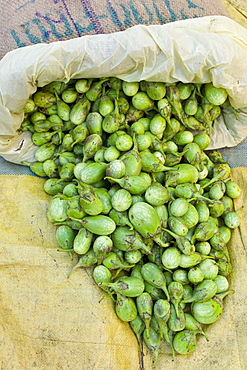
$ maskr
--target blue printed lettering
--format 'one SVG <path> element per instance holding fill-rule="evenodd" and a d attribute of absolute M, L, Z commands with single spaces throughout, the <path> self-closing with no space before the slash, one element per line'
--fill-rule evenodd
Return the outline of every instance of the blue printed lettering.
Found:
<path fill-rule="evenodd" d="M 34 23 L 39 29 L 41 33 L 41 37 L 43 42 L 45 42 L 49 41 L 50 36 L 50 32 L 46 30 L 46 28 L 45 27 L 41 25 L 41 21 L 37 18 L 33 18 L 35 19 L 32 19 L 32 23 Z"/>
<path fill-rule="evenodd" d="M 63 2 L 65 12 L 69 18 L 76 31 L 78 36 L 80 36 L 79 32 L 76 26 L 76 24 L 69 10 L 65 1 L 63 0 L 62 0 L 62 4 Z M 53 0 L 55 4 L 59 2 L 59 0 Z"/>
<path fill-rule="evenodd" d="M 74 20 L 66 3 L 66 0 L 50 0 L 55 4 L 59 4 L 57 12 L 55 9 L 53 14 L 47 13 L 44 15 L 37 12 L 34 18 L 28 21 L 23 24 L 23 32 L 18 34 L 16 30 L 11 30 L 10 33 L 18 47 L 23 47 L 30 43 L 35 44 L 42 42 L 48 42 L 51 38 L 61 40 L 70 37 L 80 36 L 87 33 L 97 33 L 95 34 L 105 33 L 107 25 L 102 26 L 100 22 L 101 18 L 109 18 L 109 26 L 113 24 L 118 31 L 137 24 L 150 24 L 157 23 L 164 24 L 168 22 L 173 22 L 179 19 L 187 19 L 186 10 L 188 8 L 180 9 L 176 15 L 170 0 L 163 0 L 165 12 L 157 5 L 156 0 L 152 0 L 152 7 L 146 4 L 144 0 L 140 0 L 144 10 L 144 15 L 139 13 L 138 8 L 133 0 L 129 0 L 127 4 L 117 3 L 112 0 L 106 0 L 106 10 L 105 14 L 97 14 L 94 8 L 91 4 L 91 0 L 80 0 L 81 6 L 78 13 L 82 13 L 82 19 Z M 192 2 L 196 0 L 186 0 L 189 9 L 195 9 L 195 13 L 206 10 Z M 16 10 L 19 10 L 28 4 L 35 3 L 36 0 L 27 0 L 24 4 Z M 35 36 L 38 29 L 40 37 Z M 163 15 L 169 12 L 168 18 Z M 196 19 L 196 13 L 192 16 Z"/>
<path fill-rule="evenodd" d="M 33 3 L 35 3 L 36 0 L 31 0 L 29 1 L 28 1 L 22 5 L 18 8 L 15 10 L 17 11 L 23 8 L 27 5 Z"/>
<path fill-rule="evenodd" d="M 50 26 L 52 34 L 58 39 L 62 39 L 64 37 L 68 37 L 72 35 L 73 33 L 73 31 L 70 26 L 68 19 L 62 14 L 60 14 L 60 20 L 56 21 L 56 20 L 50 18 L 48 13 L 44 16 L 39 13 L 36 13 L 36 16 L 45 20 Z M 57 31 L 56 24 L 62 23 L 60 22 L 64 22 L 65 30 L 64 34 L 61 34 L 61 33 Z"/>
<path fill-rule="evenodd" d="M 151 11 L 143 1 L 142 3 L 149 17 L 149 19 L 148 23 L 151 23 L 149 24 L 153 23 L 153 13 Z"/>
<path fill-rule="evenodd" d="M 122 23 L 119 19 L 116 11 L 113 7 L 109 0 L 107 0 L 107 9 L 109 12 L 113 22 L 115 26 L 116 26 L 120 29 L 122 29 Z"/>
<path fill-rule="evenodd" d="M 183 20 L 188 19 L 188 16 L 184 13 L 184 9 L 181 9 L 180 12 L 182 21 Z"/>
<path fill-rule="evenodd" d="M 42 41 L 30 32 L 30 22 L 25 22 L 24 25 L 24 31 L 26 34 L 28 38 L 31 43 L 36 44 L 41 42 Z"/>
<path fill-rule="evenodd" d="M 204 8 L 199 6 L 195 4 L 190 0 L 186 0 L 188 4 L 188 8 L 198 8 L 202 10 L 206 10 Z"/>
<path fill-rule="evenodd" d="M 23 47 L 27 45 L 26 43 L 20 41 L 20 39 L 15 30 L 11 30 L 10 33 L 11 34 L 13 38 L 16 43 L 17 47 L 19 48 Z"/>
<path fill-rule="evenodd" d="M 124 25 L 127 26 L 127 27 L 132 25 L 131 12 L 128 10 L 126 8 L 123 4 L 119 4 L 119 5 L 123 10 L 125 19 L 124 21 Z"/>
<path fill-rule="evenodd" d="M 148 22 L 142 19 L 144 18 L 140 17 L 139 18 L 139 13 L 137 9 L 135 7 L 132 1 L 130 1 L 129 4 L 129 6 L 132 11 L 134 17 L 137 22 L 143 24 L 143 23 L 147 23 Z"/>
<path fill-rule="evenodd" d="M 75 22 L 78 32 L 79 32 L 79 36 L 84 35 L 82 34 L 90 32 L 94 30 L 94 26 L 91 22 L 87 27 L 83 27 L 78 23 L 80 22 Z"/>
<path fill-rule="evenodd" d="M 96 14 L 94 12 L 90 4 L 90 1 L 88 0 L 80 0 L 83 7 L 84 13 L 85 11 L 86 18 L 89 18 L 92 23 L 94 27 L 95 31 L 97 34 L 104 33 L 104 31 L 98 19 Z"/>
<path fill-rule="evenodd" d="M 171 15 L 171 17 L 169 19 L 170 22 L 173 22 L 177 20 L 178 18 L 174 11 L 173 10 L 171 6 L 170 1 L 166 0 L 163 0 L 166 5 L 168 10 Z M 166 21 L 168 20 L 164 19 L 164 22 L 161 23 L 166 23 Z"/>

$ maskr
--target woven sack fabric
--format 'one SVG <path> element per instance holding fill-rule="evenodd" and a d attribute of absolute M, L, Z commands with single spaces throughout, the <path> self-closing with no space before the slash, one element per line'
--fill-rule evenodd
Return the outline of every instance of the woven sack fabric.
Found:
<path fill-rule="evenodd" d="M 8 51 L 25 46 L 45 42 L 49 42 L 74 38 L 89 34 L 106 34 L 123 30 L 129 27 L 139 24 L 149 25 L 152 24 L 162 24 L 190 18 L 195 18 L 210 15 L 219 15 L 228 16 L 220 0 L 213 1 L 209 0 L 148 0 L 142 1 L 122 0 L 118 1 L 110 0 L 28 0 L 15 0 L 6 2 L 2 6 L 1 12 L 0 47 L 0 60 Z"/>

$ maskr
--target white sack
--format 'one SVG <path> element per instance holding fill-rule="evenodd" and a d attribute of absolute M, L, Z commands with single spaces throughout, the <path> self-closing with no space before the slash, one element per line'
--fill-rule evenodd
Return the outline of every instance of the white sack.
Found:
<path fill-rule="evenodd" d="M 28 134 L 22 135 L 23 142 L 21 146 L 18 130 L 23 119 L 23 108 L 29 96 L 36 91 L 37 86 L 41 87 L 55 80 L 67 82 L 70 78 L 81 78 L 115 76 L 128 81 L 138 81 L 142 80 L 174 82 L 179 81 L 197 83 L 213 82 L 216 87 L 224 87 L 230 96 L 230 100 L 235 109 L 241 109 L 239 121 L 235 119 L 234 115 L 225 111 L 216 124 L 211 137 L 211 148 L 231 147 L 236 145 L 247 136 L 247 30 L 229 18 L 221 16 L 208 16 L 203 18 L 190 19 L 162 25 L 138 25 L 121 32 L 104 35 L 88 35 L 70 40 L 29 46 L 9 52 L 0 62 L 0 155 L 11 162 L 18 163 L 24 160 L 33 160 L 34 147 Z"/>

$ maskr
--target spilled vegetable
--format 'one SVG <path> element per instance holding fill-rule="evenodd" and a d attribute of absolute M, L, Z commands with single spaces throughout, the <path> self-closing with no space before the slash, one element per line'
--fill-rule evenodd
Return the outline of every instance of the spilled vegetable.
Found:
<path fill-rule="evenodd" d="M 38 89 L 28 100 L 24 109 L 25 116 L 19 131 L 29 131 L 36 146 L 35 163 L 25 163 L 38 176 L 45 177 L 44 190 L 51 197 L 47 211 L 47 218 L 56 228 L 56 238 L 60 251 L 68 253 L 72 260 L 78 259 L 69 272 L 68 277 L 79 268 L 91 267 L 93 280 L 102 291 L 104 297 L 112 299 L 116 314 L 120 320 L 128 322 L 137 339 L 141 358 L 143 354 L 143 342 L 154 355 L 154 367 L 156 367 L 162 346 L 169 346 L 172 360 L 177 355 L 187 355 L 194 351 L 201 335 L 207 341 L 206 327 L 219 319 L 223 313 L 225 296 L 234 292 L 230 287 L 228 277 L 233 270 L 228 248 L 233 230 L 240 225 L 240 210 L 234 211 L 233 200 L 240 196 L 240 187 L 232 180 L 230 167 L 217 151 L 207 151 L 213 126 L 223 109 L 231 107 L 226 90 L 207 84 L 151 82 L 146 81 L 134 82 L 123 81 L 116 77 L 104 78 L 73 79 L 67 83 L 56 81 Z"/>

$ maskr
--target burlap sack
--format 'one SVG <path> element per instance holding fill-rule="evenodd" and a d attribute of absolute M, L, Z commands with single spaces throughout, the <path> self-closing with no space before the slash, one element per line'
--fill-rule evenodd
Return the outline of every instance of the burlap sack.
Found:
<path fill-rule="evenodd" d="M 10 50 L 28 45 L 44 42 L 46 43 L 54 41 L 69 39 L 82 36 L 88 34 L 106 34 L 123 30 L 134 25 L 141 24 L 147 25 L 152 24 L 162 24 L 184 19 L 200 17 L 210 15 L 227 15 L 226 11 L 222 5 L 220 0 L 213 1 L 209 0 L 147 0 L 143 1 L 139 0 L 122 0 L 118 1 L 110 0 L 69 0 L 65 1 L 53 0 L 34 0 L 30 1 L 22 0 L 14 0 L 10 1 L 2 2 L 1 6 L 0 49 L 0 59 Z"/>
<path fill-rule="evenodd" d="M 67 253 L 59 252 L 55 237 L 55 227 L 47 220 L 46 213 L 50 198 L 43 190 L 44 180 L 33 176 L 0 176 L 0 190 L 3 195 L 0 206 L 1 217 L 0 230 L 0 364 L 1 370 L 139 370 L 138 347 L 136 339 L 128 324 L 120 321 L 115 314 L 113 304 L 110 298 L 101 300 L 104 294 L 92 279 L 91 269 L 77 269 L 68 280 L 67 275 L 76 261 L 72 261 Z M 230 276 L 231 289 L 236 291 L 224 299 L 224 312 L 219 320 L 205 328 L 209 341 L 202 336 L 198 336 L 198 346 L 195 352 L 187 356 L 177 355 L 173 363 L 167 344 L 163 344 L 156 370 L 226 370 L 247 370 L 247 346 L 246 342 L 247 322 L 247 275 L 246 266 L 247 230 L 245 222 L 247 213 L 245 208 L 239 212 L 241 219 L 241 227 L 235 229 L 229 247 L 234 272 Z M 237 209 L 247 202 L 246 168 L 233 169 L 233 178 L 241 187 L 241 197 L 234 203 Z M 153 370 L 152 364 L 153 356 L 144 348 L 144 370 Z"/>

